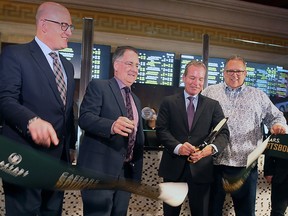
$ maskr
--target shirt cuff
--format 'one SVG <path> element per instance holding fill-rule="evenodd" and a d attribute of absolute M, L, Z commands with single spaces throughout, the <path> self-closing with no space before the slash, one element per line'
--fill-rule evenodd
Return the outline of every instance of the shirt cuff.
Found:
<path fill-rule="evenodd" d="M 174 150 L 173 153 L 179 155 L 179 150 L 182 145 L 181 143 L 177 145 Z"/>
<path fill-rule="evenodd" d="M 113 130 L 114 124 L 115 126 L 116 121 L 114 121 L 111 127 L 111 128 L 110 132 L 111 130 L 111 135 L 114 135 L 115 134 Z"/>

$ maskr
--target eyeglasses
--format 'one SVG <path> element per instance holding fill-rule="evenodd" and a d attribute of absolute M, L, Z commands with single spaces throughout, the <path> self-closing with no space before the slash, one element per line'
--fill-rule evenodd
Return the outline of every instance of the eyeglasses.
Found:
<path fill-rule="evenodd" d="M 67 30 L 69 27 L 72 32 L 75 28 L 74 25 L 69 25 L 68 23 L 62 22 L 61 23 L 59 22 L 47 19 L 43 19 L 46 21 L 58 24 L 61 26 L 61 30 L 63 31 L 67 31 Z"/>
<path fill-rule="evenodd" d="M 244 70 L 224 70 L 230 75 L 235 74 L 239 75 L 244 73 L 246 71 Z"/>
<path fill-rule="evenodd" d="M 137 66 L 135 67 L 139 70 L 141 66 L 140 64 L 136 63 L 134 64 L 133 62 L 129 61 L 124 61 L 116 60 L 130 67 Z"/>

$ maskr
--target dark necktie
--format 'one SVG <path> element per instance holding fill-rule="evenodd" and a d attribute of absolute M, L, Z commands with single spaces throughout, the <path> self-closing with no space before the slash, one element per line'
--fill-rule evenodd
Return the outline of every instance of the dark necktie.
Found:
<path fill-rule="evenodd" d="M 195 111 L 193 103 L 194 98 L 190 96 L 189 98 L 188 96 L 189 101 L 190 101 L 187 108 L 187 114 L 188 120 L 189 130 L 190 130 L 192 125 Z"/>
<path fill-rule="evenodd" d="M 128 147 L 126 156 L 126 160 L 124 161 L 128 162 L 132 160 L 133 154 L 133 150 L 135 142 L 135 137 L 134 130 L 131 130 L 133 131 L 129 134 L 128 141 Z M 126 98 L 126 102 L 127 116 L 129 120 L 133 120 L 134 119 L 133 115 L 133 111 L 131 101 L 130 99 L 131 91 L 129 87 L 124 87 L 124 88 L 126 95 L 125 100 Z"/>
<path fill-rule="evenodd" d="M 55 78 L 57 86 L 59 92 L 64 105 L 66 105 L 66 85 L 64 79 L 64 78 L 61 66 L 59 61 L 58 56 L 56 52 L 50 52 L 49 54 L 53 59 L 53 71 L 55 75 Z"/>

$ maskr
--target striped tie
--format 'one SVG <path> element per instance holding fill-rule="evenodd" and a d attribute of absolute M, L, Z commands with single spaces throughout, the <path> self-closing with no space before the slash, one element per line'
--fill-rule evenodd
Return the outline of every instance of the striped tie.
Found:
<path fill-rule="evenodd" d="M 53 61 L 53 71 L 55 75 L 55 78 L 59 93 L 60 93 L 60 96 L 63 102 L 64 106 L 66 105 L 66 91 L 67 91 L 61 66 L 59 61 L 58 56 L 56 52 L 51 52 L 48 54 L 52 57 Z"/>
<path fill-rule="evenodd" d="M 126 160 L 124 161 L 128 162 L 132 160 L 133 155 L 133 151 L 135 143 L 135 138 L 136 140 L 135 134 L 133 129 L 130 135 L 129 133 L 128 146 L 126 157 Z M 131 101 L 130 99 L 131 91 L 129 87 L 124 87 L 124 88 L 126 95 L 126 103 L 127 115 L 128 119 L 132 120 L 134 119 L 133 115 L 133 111 Z"/>

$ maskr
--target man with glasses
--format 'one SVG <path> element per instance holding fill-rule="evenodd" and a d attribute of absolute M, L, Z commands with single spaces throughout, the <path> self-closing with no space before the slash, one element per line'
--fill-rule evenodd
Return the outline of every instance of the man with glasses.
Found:
<path fill-rule="evenodd" d="M 72 34 L 73 27 L 69 11 L 62 5 L 52 2 L 45 2 L 39 6 L 36 16 L 36 35 L 33 41 L 29 43 L 21 45 L 16 45 L 5 47 L 0 59 L 0 114 L 3 118 L 4 122 L 2 134 L 7 137 L 16 141 L 21 144 L 47 154 L 59 161 L 70 162 L 69 153 L 70 147 L 75 148 L 75 132 L 73 111 L 74 81 L 74 69 L 71 63 L 58 53 L 57 51 L 67 47 L 67 43 Z M 42 215 L 61 216 L 64 192 L 38 189 L 30 189 L 3 181 L 3 185 L 5 196 L 5 207 L 7 216 L 24 215 Z M 46 177 L 49 178 L 49 172 Z"/>
<path fill-rule="evenodd" d="M 139 99 L 131 90 L 131 86 L 135 81 L 137 77 L 140 64 L 137 50 L 129 46 L 121 46 L 116 49 L 112 58 L 112 62 L 114 70 L 114 78 L 107 80 L 93 80 L 89 83 L 80 108 L 79 125 L 85 132 L 80 147 L 79 152 L 78 165 L 95 171 L 113 178 L 117 181 L 119 179 L 126 180 L 140 181 L 142 173 L 144 136 L 141 118 L 141 104 Z M 91 215 L 96 216 L 126 216 L 130 197 L 130 193 L 124 191 L 114 190 L 82 190 L 83 210 L 85 216 Z"/>
<path fill-rule="evenodd" d="M 246 63 L 242 57 L 238 56 L 232 56 L 226 62 L 224 70 L 224 82 L 216 85 L 212 85 L 203 90 L 202 94 L 219 101 L 223 109 L 225 116 L 229 118 L 227 123 L 230 131 L 230 141 L 228 145 L 221 154 L 215 158 L 214 162 L 215 174 L 213 187 L 211 191 L 212 203 L 211 211 L 213 216 L 223 216 L 222 211 L 226 193 L 223 188 L 222 181 L 223 175 L 236 176 L 246 167 L 247 157 L 257 146 L 262 143 L 263 137 L 263 133 L 262 125 L 265 124 L 270 130 L 272 134 L 284 134 L 286 131 L 286 121 L 282 113 L 278 109 L 270 100 L 268 96 L 262 91 L 250 86 L 246 86 L 244 82 L 247 75 L 246 67 Z M 235 212 L 237 216 L 255 216 L 255 208 L 257 181 L 258 174 L 256 165 L 250 173 L 246 181 L 240 189 L 231 193 Z"/>

